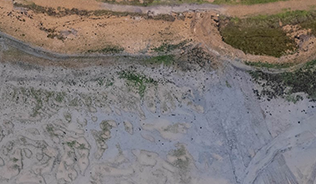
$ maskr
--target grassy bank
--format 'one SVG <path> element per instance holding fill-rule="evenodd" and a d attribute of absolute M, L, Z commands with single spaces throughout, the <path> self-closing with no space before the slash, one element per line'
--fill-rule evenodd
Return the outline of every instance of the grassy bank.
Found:
<path fill-rule="evenodd" d="M 286 35 L 286 32 L 282 28 L 282 26 L 287 25 L 299 25 L 303 29 L 312 29 L 312 34 L 316 35 L 316 11 L 288 11 L 273 15 L 263 15 L 241 19 L 237 18 L 227 17 L 221 17 L 219 29 L 224 41 L 229 44 L 236 48 L 241 50 L 248 54 L 267 55 L 276 57 L 280 57 L 288 53 L 293 53 L 297 48 L 295 41 Z"/>

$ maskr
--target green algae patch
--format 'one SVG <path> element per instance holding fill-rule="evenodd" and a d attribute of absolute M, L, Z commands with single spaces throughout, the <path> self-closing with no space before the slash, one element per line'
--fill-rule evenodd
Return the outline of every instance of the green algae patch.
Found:
<path fill-rule="evenodd" d="M 159 56 L 151 57 L 145 61 L 146 63 L 155 64 L 163 64 L 167 66 L 172 65 L 175 61 L 175 56 L 173 55 L 161 55 L 163 56 Z"/>
<path fill-rule="evenodd" d="M 137 88 L 139 94 L 142 99 L 144 96 L 145 91 L 147 87 L 147 85 L 152 84 L 157 85 L 158 82 L 153 79 L 137 73 L 130 71 L 121 71 L 123 72 L 119 72 L 119 74 L 120 78 L 125 79 Z"/>
<path fill-rule="evenodd" d="M 76 142 L 77 141 L 73 141 L 69 142 L 66 142 L 67 146 L 71 147 L 72 148 L 75 146 Z"/>

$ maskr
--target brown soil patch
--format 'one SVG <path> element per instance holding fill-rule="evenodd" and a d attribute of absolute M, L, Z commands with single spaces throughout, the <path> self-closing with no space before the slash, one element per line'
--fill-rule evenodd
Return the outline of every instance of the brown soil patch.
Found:
<path fill-rule="evenodd" d="M 26 11 L 20 8 L 13 8 L 12 2 L 6 2 L 1 5 L 0 12 L 0 30 L 7 33 L 14 37 L 24 41 L 56 52 L 65 53 L 82 53 L 88 50 L 98 50 L 108 46 L 118 46 L 123 47 L 125 52 L 132 53 L 147 52 L 149 48 L 160 46 L 163 43 L 177 43 L 184 40 L 192 38 L 190 23 L 193 15 L 188 14 L 186 19 L 178 18 L 174 21 L 156 20 L 151 19 L 147 20 L 140 16 L 112 16 L 108 15 L 104 16 L 84 16 L 74 15 L 59 17 L 49 16 L 45 14 L 37 14 L 32 11 Z"/>

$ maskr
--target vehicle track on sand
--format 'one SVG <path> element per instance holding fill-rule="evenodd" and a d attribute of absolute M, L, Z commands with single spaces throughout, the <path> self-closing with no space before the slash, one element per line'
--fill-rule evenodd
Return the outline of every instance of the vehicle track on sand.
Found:
<path fill-rule="evenodd" d="M 225 6 L 210 4 L 185 4 L 169 6 L 165 5 L 151 6 L 145 7 L 141 6 L 123 5 L 111 4 L 107 3 L 103 3 L 101 7 L 104 9 L 117 12 L 125 12 L 142 13 L 146 13 L 151 12 L 156 15 L 159 14 L 163 14 L 178 13 L 190 11 L 211 11 L 224 12 Z"/>

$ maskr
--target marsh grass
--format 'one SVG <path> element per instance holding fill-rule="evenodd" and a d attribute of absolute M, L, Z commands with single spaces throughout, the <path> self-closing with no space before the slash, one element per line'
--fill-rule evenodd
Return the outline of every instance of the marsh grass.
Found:
<path fill-rule="evenodd" d="M 220 17 L 221 24 L 219 29 L 221 34 L 224 41 L 229 44 L 236 48 L 241 50 L 248 54 L 267 55 L 276 57 L 280 57 L 286 54 L 295 52 L 297 48 L 296 42 L 285 34 L 287 33 L 282 30 L 282 25 L 300 25 L 304 29 L 312 29 L 312 34 L 316 34 L 316 11 L 286 11 L 273 15 L 261 15 L 242 19 L 236 18 Z"/>
<path fill-rule="evenodd" d="M 224 41 L 229 44 L 236 48 L 241 50 L 248 54 L 263 55 L 268 55 L 276 57 L 280 57 L 288 52 L 292 52 L 296 49 L 296 45 L 294 40 L 290 39 L 283 30 L 279 27 L 271 27 L 267 25 L 258 23 L 257 25 L 254 21 L 248 22 L 248 20 L 241 20 L 237 22 L 230 21 L 225 27 L 220 29 L 220 31 Z"/>

